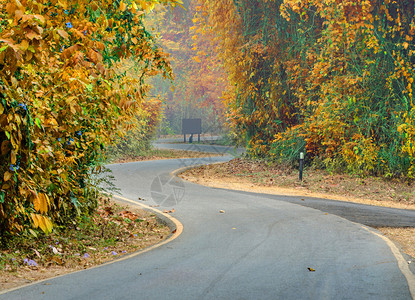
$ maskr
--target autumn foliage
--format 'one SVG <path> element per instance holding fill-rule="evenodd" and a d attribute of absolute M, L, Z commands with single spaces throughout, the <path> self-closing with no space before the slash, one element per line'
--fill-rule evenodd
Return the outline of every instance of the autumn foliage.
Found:
<path fill-rule="evenodd" d="M 401 176 L 415 178 L 415 109 L 413 97 L 413 85 L 415 70 L 414 45 L 415 25 L 413 0 L 398 1 L 356 0 L 349 1 L 337 0 L 237 0 L 199 0 L 200 13 L 194 24 L 202 31 L 215 36 L 215 42 L 220 46 L 219 57 L 225 66 L 230 83 L 225 99 L 228 110 L 228 120 L 235 132 L 242 133 L 252 155 L 271 158 L 275 160 L 293 162 L 297 160 L 300 151 L 307 151 L 307 160 L 319 161 L 324 167 L 336 168 L 363 175 L 372 174 L 390 177 Z"/>
<path fill-rule="evenodd" d="M 143 25 L 143 19 L 157 3 L 174 5 L 181 1 L 175 0 L 104 1 L 64 0 L 36 1 L 31 0 L 0 0 L 0 7 L 0 168 L 0 234 L 4 237 L 5 233 L 13 234 L 27 231 L 31 227 L 50 233 L 54 224 L 64 224 L 70 221 L 78 214 L 94 208 L 96 190 L 91 181 L 91 174 L 99 171 L 102 160 L 102 150 L 115 133 L 140 125 L 139 118 L 147 117 L 146 126 L 155 122 L 159 103 L 148 102 L 145 97 L 148 87 L 145 82 L 150 77 L 160 73 L 169 78 L 171 69 L 165 53 L 156 46 L 153 38 Z M 136 76 L 131 76 L 123 67 L 133 64 Z"/>
<path fill-rule="evenodd" d="M 222 92 L 228 83 L 221 64 L 216 54 L 218 50 L 212 42 L 213 35 L 201 34 L 200 29 L 194 26 L 193 20 L 197 19 L 199 14 L 197 1 L 184 0 L 182 8 L 171 10 L 161 8 L 145 21 L 159 33 L 158 41 L 164 50 L 170 54 L 174 77 L 173 86 L 167 81 L 156 78 L 151 81 L 153 88 L 152 93 L 164 99 L 163 112 L 164 126 L 170 128 L 172 133 L 181 133 L 181 118 L 202 118 L 203 132 L 219 130 L 224 123 L 224 105 L 221 100 Z"/>

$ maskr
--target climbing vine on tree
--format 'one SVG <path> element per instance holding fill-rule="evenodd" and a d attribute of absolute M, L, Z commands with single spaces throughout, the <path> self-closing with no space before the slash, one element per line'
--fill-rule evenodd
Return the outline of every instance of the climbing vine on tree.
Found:
<path fill-rule="evenodd" d="M 202 32 L 213 34 L 221 49 L 219 55 L 227 71 L 230 83 L 225 99 L 228 110 L 228 121 L 235 131 L 244 134 L 251 155 L 270 158 L 279 161 L 296 162 L 300 151 L 306 151 L 308 160 L 321 161 L 325 166 L 364 175 L 373 174 L 389 177 L 400 176 L 415 178 L 415 111 L 412 87 L 415 73 L 414 44 L 415 25 L 414 20 L 414 1 L 366 0 L 345 1 L 335 0 L 306 0 L 302 1 L 284 0 L 217 0 L 199 0 L 200 9 L 203 13 L 195 22 Z"/>
<path fill-rule="evenodd" d="M 125 130 L 125 125 L 134 126 L 136 116 L 151 116 L 156 113 L 158 105 L 146 104 L 147 79 L 160 73 L 167 78 L 171 78 L 171 68 L 164 52 L 156 45 L 152 36 L 143 25 L 143 19 L 158 4 L 173 6 L 180 5 L 180 0 L 67 1 L 63 0 L 37 1 L 33 0 L 1 0 L 0 5 L 0 212 L 0 232 L 2 236 L 28 231 L 37 234 L 33 229 L 39 228 L 46 233 L 51 231 L 55 224 L 65 224 L 81 213 L 86 213 L 95 207 L 95 188 L 91 183 L 91 173 L 99 172 L 102 149 L 115 133 Z M 133 61 L 137 76 L 132 77 L 121 71 L 126 60 Z"/>

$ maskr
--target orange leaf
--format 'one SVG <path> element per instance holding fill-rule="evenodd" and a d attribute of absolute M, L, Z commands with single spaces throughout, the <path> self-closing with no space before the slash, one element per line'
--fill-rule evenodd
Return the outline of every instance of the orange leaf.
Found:
<path fill-rule="evenodd" d="M 58 29 L 57 32 L 62 38 L 67 39 L 69 38 L 69 36 L 67 32 L 63 30 Z"/>
<path fill-rule="evenodd" d="M 4 181 L 6 182 L 11 179 L 12 175 L 12 173 L 8 171 L 7 170 L 4 174 Z"/>
<path fill-rule="evenodd" d="M 33 194 L 33 198 L 32 202 L 36 211 L 40 211 L 41 204 L 40 203 L 40 199 L 38 195 L 37 194 Z"/>
<path fill-rule="evenodd" d="M 16 154 L 14 150 L 12 150 L 11 153 L 11 163 L 14 165 L 16 162 Z"/>
<path fill-rule="evenodd" d="M 126 5 L 123 1 L 121 1 L 119 7 L 121 11 L 125 11 L 127 6 Z"/>

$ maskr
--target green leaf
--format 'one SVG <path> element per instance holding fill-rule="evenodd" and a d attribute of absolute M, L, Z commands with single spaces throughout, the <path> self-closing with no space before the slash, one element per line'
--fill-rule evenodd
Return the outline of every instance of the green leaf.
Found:
<path fill-rule="evenodd" d="M 9 46 L 10 45 L 6 45 L 0 48 L 0 53 L 7 49 Z"/>
<path fill-rule="evenodd" d="M 5 199 L 5 193 L 6 192 L 2 191 L 0 193 L 0 203 L 4 203 Z"/>
<path fill-rule="evenodd" d="M 78 207 L 78 201 L 76 197 L 71 196 L 70 198 L 72 203 L 75 207 Z"/>
<path fill-rule="evenodd" d="M 30 234 L 32 234 L 36 239 L 38 235 L 37 234 L 34 230 L 30 229 L 28 230 Z"/>
<path fill-rule="evenodd" d="M 38 129 L 42 129 L 41 124 L 41 122 L 39 118 L 36 118 L 35 121 L 36 125 L 40 128 Z"/>

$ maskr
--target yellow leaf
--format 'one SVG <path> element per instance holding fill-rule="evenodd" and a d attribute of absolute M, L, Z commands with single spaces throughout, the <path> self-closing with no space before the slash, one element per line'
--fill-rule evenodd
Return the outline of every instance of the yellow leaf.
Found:
<path fill-rule="evenodd" d="M 53 225 L 49 218 L 48 217 L 44 217 L 45 224 L 47 229 L 47 233 L 53 232 L 52 231 Z"/>
<path fill-rule="evenodd" d="M 39 215 L 38 214 L 34 216 L 36 217 L 38 223 L 38 227 L 45 233 L 47 234 L 51 232 L 52 232 L 53 225 L 49 218 L 45 216 Z M 33 217 L 32 218 L 33 220 Z"/>
<path fill-rule="evenodd" d="M 193 57 L 193 58 L 196 62 L 201 63 L 201 61 L 199 57 L 197 56 Z"/>
<path fill-rule="evenodd" d="M 32 212 L 31 216 L 33 223 L 34 227 L 37 228 L 39 227 L 39 223 L 38 216 L 37 214 L 33 214 Z"/>
<path fill-rule="evenodd" d="M 48 210 L 49 203 L 49 199 L 47 195 L 43 193 L 39 193 L 39 206 L 37 210 L 42 213 L 46 213 Z M 36 210 L 36 207 L 35 208 Z"/>
<path fill-rule="evenodd" d="M 12 173 L 8 171 L 7 170 L 4 174 L 4 181 L 6 182 L 11 179 L 12 175 Z"/>
<path fill-rule="evenodd" d="M 47 229 L 48 230 L 46 225 L 45 218 L 45 217 L 41 215 L 37 215 L 38 220 L 40 229 L 44 232 L 47 233 Z"/>
<path fill-rule="evenodd" d="M 26 51 L 28 49 L 29 45 L 28 41 L 27 40 L 23 40 L 20 44 L 20 48 L 21 50 Z"/>
<path fill-rule="evenodd" d="M 404 42 L 403 45 L 405 49 L 407 49 L 409 45 L 407 42 Z"/>
<path fill-rule="evenodd" d="M 132 7 L 134 11 L 135 12 L 138 8 L 135 2 L 133 2 L 132 5 Z"/>
<path fill-rule="evenodd" d="M 63 0 L 59 0 L 58 2 L 60 6 L 61 5 L 63 9 L 67 9 L 67 2 Z"/>
<path fill-rule="evenodd" d="M 120 3 L 119 9 L 120 8 L 121 11 L 125 11 L 127 6 L 126 5 L 122 0 Z"/>
<path fill-rule="evenodd" d="M 11 163 L 14 165 L 16 162 L 16 154 L 14 150 L 12 150 L 11 153 Z"/>
<path fill-rule="evenodd" d="M 3 114 L 4 110 L 4 108 L 2 104 L 0 102 L 0 114 Z"/>

